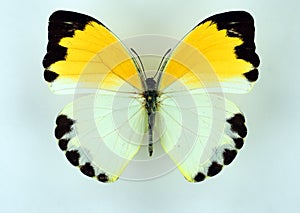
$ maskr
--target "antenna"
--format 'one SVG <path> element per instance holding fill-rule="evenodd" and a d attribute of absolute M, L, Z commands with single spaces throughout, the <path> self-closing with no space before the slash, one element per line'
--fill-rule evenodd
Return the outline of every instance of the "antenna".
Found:
<path fill-rule="evenodd" d="M 143 73 L 145 80 L 147 79 L 147 78 L 144 68 L 143 64 L 139 56 L 136 51 L 132 48 L 129 49 L 136 55 L 137 59 L 138 57 L 139 65 L 138 63 L 136 64 L 140 67 L 139 68 Z"/>
<path fill-rule="evenodd" d="M 155 78 L 159 71 L 160 73 L 161 69 L 161 68 L 164 61 L 167 55 L 170 53 L 171 49 L 172 48 L 168 49 L 162 58 L 161 62 L 160 63 L 156 73 L 153 78 Z"/>
<path fill-rule="evenodd" d="M 139 56 L 136 51 L 132 48 L 130 48 L 130 49 L 138 59 L 138 62 L 133 56 L 132 58 L 134 61 L 137 67 L 140 79 L 141 82 L 144 89 L 145 91 L 147 88 L 147 86 L 146 81 L 147 77 L 145 72 L 143 64 Z"/>

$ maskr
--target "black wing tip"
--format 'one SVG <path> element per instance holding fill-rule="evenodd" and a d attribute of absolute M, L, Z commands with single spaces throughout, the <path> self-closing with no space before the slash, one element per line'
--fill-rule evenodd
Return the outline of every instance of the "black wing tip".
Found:
<path fill-rule="evenodd" d="M 235 54 L 238 59 L 242 59 L 251 63 L 255 68 L 258 67 L 260 62 L 259 57 L 255 52 L 256 46 L 255 48 L 254 38 L 255 32 L 254 19 L 250 13 L 245 11 L 230 11 L 228 12 L 220 13 L 209 17 L 203 21 L 199 23 L 196 27 L 207 22 L 211 22 L 211 25 L 215 24 L 218 30 L 227 30 L 227 37 L 235 37 L 239 38 L 244 42 L 240 45 L 235 47 Z"/>
<path fill-rule="evenodd" d="M 215 21 L 223 21 L 221 22 L 232 21 L 230 22 L 236 21 L 245 22 L 254 23 L 254 19 L 252 15 L 248 12 L 246 11 L 238 10 L 236 11 L 230 11 L 217 14 L 211 17 L 212 20 Z"/>
<path fill-rule="evenodd" d="M 252 15 L 249 12 L 241 10 L 236 10 L 238 11 L 229 11 L 220 13 L 210 16 L 209 17 L 205 19 L 196 26 L 198 26 L 208 21 L 212 21 L 214 23 L 235 22 L 234 21 L 254 23 L 254 19 Z"/>
<path fill-rule="evenodd" d="M 75 16 L 76 12 L 69 11 L 65 10 L 58 10 L 54 12 L 50 15 L 49 20 L 49 22 L 53 22 L 54 21 L 67 19 L 73 15 L 74 14 Z"/>
<path fill-rule="evenodd" d="M 259 56 L 256 54 L 255 49 L 256 49 L 254 40 L 255 32 L 254 19 L 250 13 L 245 11 L 233 11 L 229 12 L 218 14 L 207 19 L 207 21 L 209 20 L 216 24 L 219 30 L 223 30 L 223 29 L 227 30 L 227 37 L 237 37 L 243 40 L 243 44 L 235 47 L 235 53 L 238 59 L 242 59 L 251 63 L 255 68 L 259 66 L 260 62 Z"/>
<path fill-rule="evenodd" d="M 59 21 L 70 22 L 80 22 L 86 24 L 91 21 L 93 21 L 104 26 L 101 22 L 94 18 L 90 16 L 77 12 L 70 11 L 64 10 L 57 10 L 51 14 L 49 18 L 49 22 L 55 22 Z"/>

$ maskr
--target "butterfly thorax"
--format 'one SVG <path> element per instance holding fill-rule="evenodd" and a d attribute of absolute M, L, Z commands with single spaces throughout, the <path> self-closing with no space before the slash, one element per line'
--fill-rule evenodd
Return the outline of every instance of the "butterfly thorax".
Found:
<path fill-rule="evenodd" d="M 155 112 L 157 109 L 157 102 L 158 92 L 155 90 L 148 90 L 143 93 L 143 97 L 145 98 L 145 107 L 147 111 L 148 115 L 155 113 Z"/>
<path fill-rule="evenodd" d="M 155 112 L 157 109 L 157 102 L 158 92 L 156 88 L 156 81 L 152 78 L 147 78 L 146 81 L 146 87 L 147 85 L 146 91 L 143 92 L 143 96 L 145 99 L 145 107 L 147 111 L 148 115 L 155 113 Z"/>

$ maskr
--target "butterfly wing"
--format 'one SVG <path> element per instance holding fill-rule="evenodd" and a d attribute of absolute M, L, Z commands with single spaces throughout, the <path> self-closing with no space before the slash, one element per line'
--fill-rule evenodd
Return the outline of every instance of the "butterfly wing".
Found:
<path fill-rule="evenodd" d="M 218 14 L 210 17 L 201 22 L 191 31 L 190 31 L 178 45 L 174 51 L 164 70 L 164 74 L 161 85 L 162 90 L 178 79 L 184 82 L 190 89 L 207 88 L 222 88 L 222 92 L 233 93 L 244 93 L 249 91 L 258 77 L 258 72 L 257 68 L 260 62 L 258 56 L 255 52 L 254 33 L 254 21 L 252 17 L 249 13 L 242 11 L 234 11 Z"/>
<path fill-rule="evenodd" d="M 166 64 L 161 84 L 162 95 L 159 110 L 162 118 L 157 126 L 160 131 L 162 147 L 176 164 L 181 172 L 188 181 L 199 182 L 220 172 L 224 165 L 230 164 L 243 144 L 247 131 L 245 124 L 245 118 L 236 105 L 224 98 L 221 92 L 234 93 L 244 93 L 249 91 L 258 77 L 259 58 L 255 52 L 254 35 L 254 22 L 252 17 L 249 13 L 241 11 L 234 11 L 215 15 L 208 18 L 199 24 L 179 43 Z M 218 94 L 209 92 L 220 92 Z"/>
<path fill-rule="evenodd" d="M 44 79 L 48 82 L 51 89 L 54 93 L 63 94 L 73 93 L 77 88 L 77 92 L 81 89 L 98 88 L 110 90 L 116 90 L 124 81 L 129 83 L 137 89 L 141 89 L 140 81 L 137 75 L 136 68 L 132 59 L 128 52 L 117 37 L 107 28 L 100 22 L 89 16 L 74 12 L 66 11 L 56 11 L 49 17 L 47 53 L 43 60 L 43 65 L 45 69 L 44 74 Z"/>
<path fill-rule="evenodd" d="M 170 95 L 166 93 L 160 97 L 164 100 L 160 103 L 159 114 L 162 119 L 158 122 L 156 131 L 159 132 L 161 144 L 164 150 L 171 158 L 175 163 L 180 171 L 189 182 L 198 182 L 203 180 L 207 177 L 213 176 L 219 173 L 224 165 L 230 164 L 236 156 L 238 151 L 243 145 L 245 137 L 247 133 L 247 129 L 245 125 L 245 118 L 236 105 L 223 97 L 215 94 L 202 93 L 195 90 L 177 93 Z"/>
<path fill-rule="evenodd" d="M 44 77 L 53 92 L 59 94 L 66 94 L 75 92 L 76 100 L 69 104 L 61 111 L 56 120 L 55 136 L 61 150 L 65 152 L 66 157 L 71 164 L 80 168 L 81 172 L 89 177 L 93 177 L 103 182 L 111 182 L 116 181 L 128 163 L 137 153 L 144 138 L 146 127 L 146 116 L 140 95 L 141 85 L 136 67 L 129 54 L 117 37 L 102 24 L 94 18 L 78 13 L 66 11 L 56 11 L 49 17 L 48 40 L 47 53 L 43 59 Z M 81 91 L 89 92 L 89 96 L 77 97 Z"/>
<path fill-rule="evenodd" d="M 141 142 L 146 139 L 147 124 L 146 117 L 146 113 L 140 102 L 139 98 L 126 94 L 117 94 L 114 92 L 99 91 L 99 94 L 84 96 L 67 105 L 60 113 L 56 120 L 55 137 L 57 138 L 59 147 L 65 152 L 66 157 L 71 164 L 78 167 L 83 174 L 97 179 L 103 182 L 113 182 L 117 180 L 129 162 L 136 154 L 140 148 Z"/>

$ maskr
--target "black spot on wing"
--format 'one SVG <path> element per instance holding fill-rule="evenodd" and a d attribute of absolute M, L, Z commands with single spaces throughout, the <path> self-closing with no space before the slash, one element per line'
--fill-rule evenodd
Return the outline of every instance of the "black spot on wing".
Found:
<path fill-rule="evenodd" d="M 71 128 L 74 123 L 74 121 L 73 120 L 68 118 L 67 116 L 62 114 L 63 115 L 59 115 L 56 120 L 57 127 L 55 129 L 55 136 L 57 139 L 61 139 L 65 134 L 70 132 L 71 130 Z"/>
<path fill-rule="evenodd" d="M 204 180 L 206 176 L 202 173 L 200 172 L 198 172 L 196 176 L 195 175 L 194 179 L 196 182 L 200 182 Z"/>
<path fill-rule="evenodd" d="M 224 157 L 223 161 L 224 165 L 228 165 L 229 164 L 233 161 L 237 154 L 237 152 L 238 151 L 234 150 L 225 149 L 223 153 L 223 157 Z"/>
<path fill-rule="evenodd" d="M 244 73 L 244 76 L 249 80 L 247 81 L 254 82 L 258 79 L 258 77 L 259 73 L 257 69 L 254 69 L 246 73 Z"/>
<path fill-rule="evenodd" d="M 73 150 L 71 151 L 67 151 L 65 155 L 66 155 L 66 157 L 70 163 L 74 166 L 79 166 L 79 161 L 80 155 L 78 151 L 77 150 Z"/>
<path fill-rule="evenodd" d="M 237 133 L 239 136 L 243 138 L 246 137 L 247 133 L 247 129 L 245 125 L 245 119 L 243 115 L 239 113 L 237 114 L 236 114 L 231 118 L 226 121 L 230 124 L 231 124 L 231 129 L 232 131 Z"/>
<path fill-rule="evenodd" d="M 211 177 L 216 175 L 217 174 L 221 171 L 223 166 L 219 164 L 216 162 L 212 162 L 212 163 L 208 169 L 207 175 Z"/>
<path fill-rule="evenodd" d="M 235 53 L 238 59 L 242 59 L 247 61 L 251 63 L 254 67 L 258 67 L 260 63 L 259 57 L 255 52 L 256 47 L 254 41 L 254 36 L 255 32 L 254 21 L 253 17 L 247 12 L 243 11 L 230 11 L 232 12 L 227 12 L 215 15 L 208 18 L 201 22 L 199 25 L 209 21 L 217 25 L 218 30 L 227 30 L 227 36 L 232 37 L 237 37 L 242 39 L 244 43 L 239 46 L 235 47 Z"/>
<path fill-rule="evenodd" d="M 60 139 L 58 142 L 58 144 L 60 148 L 62 151 L 66 151 L 67 150 L 67 146 L 69 142 L 69 139 Z"/>
<path fill-rule="evenodd" d="M 53 42 L 49 42 L 47 46 L 47 53 L 44 57 L 43 62 L 43 67 L 46 68 L 47 68 L 52 64 L 58 61 L 65 60 L 66 58 L 67 52 L 67 48 L 59 45 L 55 42 L 51 41 Z"/>
<path fill-rule="evenodd" d="M 80 166 L 80 171 L 84 174 L 90 177 L 94 177 L 95 176 L 95 172 L 94 169 L 88 161 L 87 163 L 86 163 L 82 166 Z"/>
<path fill-rule="evenodd" d="M 244 142 L 243 138 L 234 138 L 233 140 L 235 144 L 235 148 L 240 149 L 243 147 Z"/>
<path fill-rule="evenodd" d="M 52 82 L 59 76 L 58 74 L 54 72 L 49 70 L 45 70 L 44 73 L 44 78 L 47 82 L 51 83 Z"/>
<path fill-rule="evenodd" d="M 107 182 L 109 180 L 107 175 L 103 173 L 99 173 L 101 174 L 97 175 L 97 179 L 101 182 Z"/>

